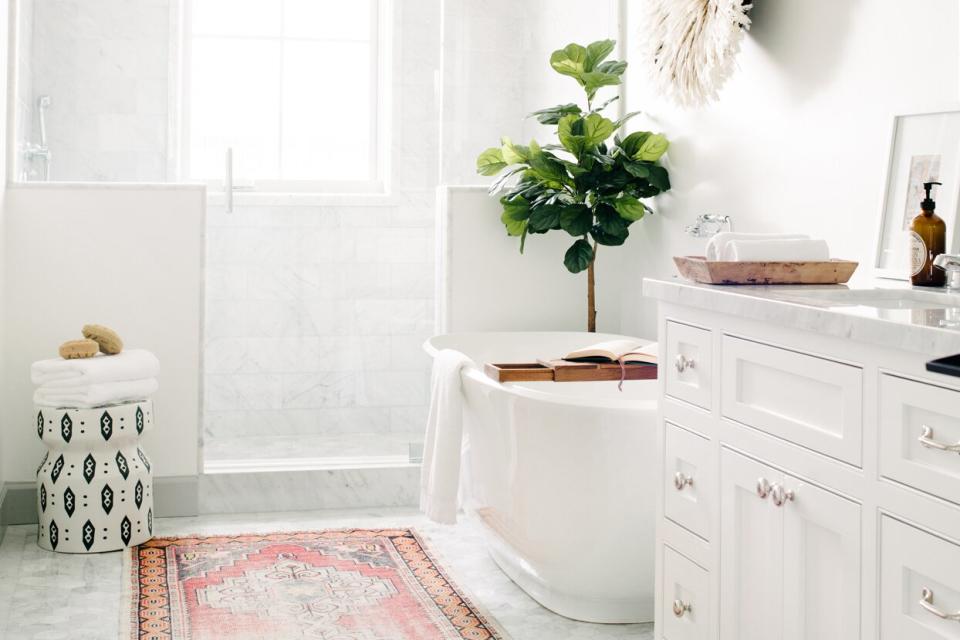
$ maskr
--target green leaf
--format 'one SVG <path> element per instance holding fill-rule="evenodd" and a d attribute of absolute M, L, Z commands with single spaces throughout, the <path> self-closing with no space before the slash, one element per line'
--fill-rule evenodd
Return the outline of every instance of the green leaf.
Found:
<path fill-rule="evenodd" d="M 578 273 L 587 269 L 594 257 L 593 250 L 589 242 L 583 239 L 578 239 L 566 252 L 564 258 L 564 263 L 567 269 L 572 273 Z"/>
<path fill-rule="evenodd" d="M 628 121 L 637 115 L 644 113 L 639 110 L 637 111 L 629 112 L 615 122 L 615 128 L 619 129 Z"/>
<path fill-rule="evenodd" d="M 574 115 L 563 116 L 558 124 L 558 137 L 565 148 L 579 158 L 584 152 L 594 148 L 607 139 L 614 131 L 613 122 L 599 114 L 591 113 L 585 118 L 579 118 Z"/>
<path fill-rule="evenodd" d="M 582 111 L 580 107 L 572 102 L 567 104 L 560 105 L 532 112 L 528 117 L 536 117 L 541 124 L 556 125 L 563 116 L 570 114 L 580 115 Z"/>
<path fill-rule="evenodd" d="M 617 42 L 608 39 L 594 42 L 588 45 L 586 49 L 585 71 L 592 71 L 612 53 Z"/>
<path fill-rule="evenodd" d="M 536 233 L 544 233 L 548 231 L 561 228 L 561 215 L 563 207 L 551 204 L 545 204 L 531 209 L 529 220 L 529 231 Z"/>
<path fill-rule="evenodd" d="M 627 61 L 606 61 L 590 70 L 598 71 L 604 73 L 616 75 L 622 75 L 625 71 L 627 67 Z"/>
<path fill-rule="evenodd" d="M 564 166 L 561 161 L 551 154 L 546 153 L 541 150 L 539 146 L 531 144 L 529 151 L 529 157 L 528 162 L 531 170 L 527 173 L 532 173 L 536 179 L 548 183 L 552 186 L 559 188 L 570 182 L 570 178 Z"/>
<path fill-rule="evenodd" d="M 624 235 L 620 236 L 613 235 L 606 233 L 600 226 L 596 226 L 591 230 L 590 234 L 597 242 L 599 244 L 607 246 L 619 246 L 623 245 L 629 234 L 629 230 L 624 228 Z"/>
<path fill-rule="evenodd" d="M 564 48 L 553 52 L 550 58 L 550 64 L 552 68 L 560 74 L 570 76 L 575 78 L 581 83 L 580 76 L 586 71 L 587 51 L 583 46 L 573 43 L 571 43 Z"/>
<path fill-rule="evenodd" d="M 599 114 L 594 113 L 589 115 L 584 120 L 583 134 L 586 147 L 594 147 L 607 140 L 615 132 L 615 127 L 613 122 Z"/>
<path fill-rule="evenodd" d="M 616 209 L 607 205 L 599 205 L 596 210 L 596 214 L 599 228 L 608 236 L 619 238 L 625 238 L 628 232 L 626 223 Z"/>
<path fill-rule="evenodd" d="M 501 216 L 501 220 L 506 227 L 509 236 L 520 236 L 525 234 L 530 214 L 529 204 L 521 197 L 514 200 L 509 200 L 505 197 L 500 200 L 503 207 L 503 212 Z"/>
<path fill-rule="evenodd" d="M 624 195 L 614 201 L 614 207 L 622 219 L 630 222 L 634 222 L 641 219 L 646 212 L 646 207 L 637 199 L 631 196 Z"/>
<path fill-rule="evenodd" d="M 664 135 L 658 134 L 650 134 L 640 145 L 632 157 L 637 160 L 654 162 L 659 159 L 667 150 L 669 143 Z"/>
<path fill-rule="evenodd" d="M 529 154 L 529 149 L 521 145 L 515 145 L 509 137 L 505 136 L 501 138 L 501 154 L 504 161 L 509 165 L 527 162 Z"/>
<path fill-rule="evenodd" d="M 615 95 L 607 100 L 597 107 L 593 108 L 595 112 L 601 112 L 607 107 L 614 102 L 620 99 L 620 95 Z"/>
<path fill-rule="evenodd" d="M 670 190 L 671 186 L 668 173 L 666 169 L 658 165 L 652 165 L 648 168 L 650 173 L 649 178 L 650 184 L 659 189 L 661 192 Z"/>
<path fill-rule="evenodd" d="M 560 216 L 560 222 L 561 228 L 574 237 L 586 235 L 589 231 L 593 223 L 593 215 L 591 210 L 585 205 L 573 205 L 563 209 Z"/>
<path fill-rule="evenodd" d="M 650 173 L 650 167 L 655 166 L 638 162 L 629 161 L 624 163 L 625 170 L 635 177 L 643 179 L 649 179 Z"/>
<path fill-rule="evenodd" d="M 651 132 L 639 131 L 630 134 L 618 144 L 620 147 L 629 158 L 634 158 L 641 146 L 652 134 Z"/>
<path fill-rule="evenodd" d="M 600 72 L 601 71 L 592 71 L 581 74 L 580 79 L 590 98 L 592 99 L 598 89 L 604 86 L 613 86 L 621 84 L 621 77 L 618 75 Z"/>
<path fill-rule="evenodd" d="M 494 176 L 508 166 L 504 159 L 502 152 L 500 148 L 488 148 L 478 156 L 476 164 L 478 173 L 485 176 Z"/>

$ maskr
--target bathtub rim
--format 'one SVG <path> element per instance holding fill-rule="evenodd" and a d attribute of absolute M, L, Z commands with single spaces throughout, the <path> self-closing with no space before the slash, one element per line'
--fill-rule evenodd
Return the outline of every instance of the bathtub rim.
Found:
<path fill-rule="evenodd" d="M 499 382 L 486 375 L 480 363 L 473 363 L 477 366 L 470 366 L 461 371 L 461 380 L 468 379 L 487 387 L 532 400 L 557 404 L 602 410 L 658 411 L 658 396 L 657 379 L 645 380 L 630 380 L 623 383 L 624 392 L 606 390 L 602 395 L 591 397 L 548 391 L 551 385 L 596 385 L 598 382 Z M 493 336 L 515 336 L 525 334 L 552 334 L 557 335 L 580 334 L 588 335 L 587 332 L 562 331 L 527 332 L 523 331 L 499 331 L 495 332 L 451 332 L 432 336 L 422 343 L 423 350 L 433 359 L 441 351 L 432 343 L 435 339 L 444 337 L 488 335 Z M 632 336 L 618 334 L 596 333 L 598 340 L 616 339 L 620 338 L 638 339 Z M 639 397 L 628 392 L 642 390 L 643 394 Z M 610 389 L 616 389 L 616 382 L 610 381 Z"/>

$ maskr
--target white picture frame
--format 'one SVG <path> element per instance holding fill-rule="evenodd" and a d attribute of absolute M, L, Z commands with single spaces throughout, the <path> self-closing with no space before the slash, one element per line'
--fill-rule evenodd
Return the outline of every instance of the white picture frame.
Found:
<path fill-rule="evenodd" d="M 934 194 L 937 205 L 936 213 L 945 221 L 947 229 L 947 251 L 955 253 L 958 249 L 958 207 L 960 203 L 960 104 L 950 104 L 937 109 L 906 112 L 893 115 L 888 154 L 885 169 L 880 211 L 881 215 L 873 260 L 874 276 L 906 281 L 910 277 L 907 260 L 909 221 L 920 212 L 920 199 L 917 194 L 918 182 L 934 179 L 943 183 Z"/>

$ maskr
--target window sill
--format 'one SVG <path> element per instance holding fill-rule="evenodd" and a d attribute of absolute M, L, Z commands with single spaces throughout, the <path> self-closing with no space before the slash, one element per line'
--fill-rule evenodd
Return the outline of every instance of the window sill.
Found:
<path fill-rule="evenodd" d="M 297 193 L 261 192 L 257 193 L 241 192 L 233 194 L 233 201 L 234 207 L 282 206 L 339 206 L 386 207 L 400 205 L 400 200 L 396 195 L 381 193 Z M 226 206 L 226 195 L 221 191 L 207 190 L 207 206 Z"/>

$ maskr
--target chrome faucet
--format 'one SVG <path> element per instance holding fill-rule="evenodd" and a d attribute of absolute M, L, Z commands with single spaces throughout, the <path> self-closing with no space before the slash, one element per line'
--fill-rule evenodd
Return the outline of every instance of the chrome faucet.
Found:
<path fill-rule="evenodd" d="M 941 254 L 935 257 L 933 264 L 934 266 L 943 270 L 946 272 L 946 290 L 953 292 L 960 292 L 960 255 L 950 254 Z"/>
<path fill-rule="evenodd" d="M 727 231 L 733 231 L 732 219 L 729 215 L 709 214 L 703 214 L 698 216 L 694 224 L 685 227 L 685 232 L 689 235 L 698 238 L 709 238 L 724 230 L 725 226 Z"/>

